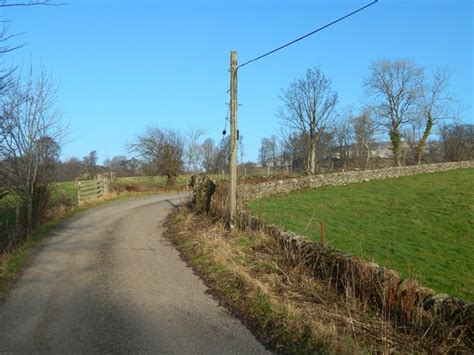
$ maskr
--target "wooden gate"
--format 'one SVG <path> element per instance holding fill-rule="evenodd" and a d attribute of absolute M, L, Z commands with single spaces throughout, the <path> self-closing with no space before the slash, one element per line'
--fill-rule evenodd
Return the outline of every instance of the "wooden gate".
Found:
<path fill-rule="evenodd" d="M 102 199 L 108 192 L 108 177 L 99 176 L 93 180 L 77 180 L 78 194 L 78 204 L 81 205 L 87 202 Z"/>

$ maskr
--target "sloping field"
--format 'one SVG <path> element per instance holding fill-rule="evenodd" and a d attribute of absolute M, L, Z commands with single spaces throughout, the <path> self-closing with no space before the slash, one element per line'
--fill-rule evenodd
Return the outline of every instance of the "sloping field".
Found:
<path fill-rule="evenodd" d="M 296 192 L 289 195 L 251 202 L 250 207 L 254 215 L 260 215 L 267 222 L 274 223 L 315 240 L 320 241 L 320 222 L 325 221 L 325 241 L 329 245 L 396 270 L 404 276 L 419 279 L 423 285 L 451 295 L 474 301 L 474 169 L 462 169 L 445 172 L 404 177 L 336 187 L 327 187 Z"/>

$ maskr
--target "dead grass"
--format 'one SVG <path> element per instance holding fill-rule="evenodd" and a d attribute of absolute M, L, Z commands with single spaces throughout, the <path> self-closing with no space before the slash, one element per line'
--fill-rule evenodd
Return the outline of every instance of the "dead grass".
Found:
<path fill-rule="evenodd" d="M 386 316 L 378 314 L 367 305 L 362 303 L 350 294 L 344 295 L 339 294 L 328 284 L 314 277 L 306 267 L 295 265 L 282 253 L 276 244 L 275 240 L 259 232 L 242 231 L 230 233 L 224 228 L 224 223 L 209 219 L 205 214 L 195 215 L 185 209 L 171 216 L 168 223 L 168 233 L 184 257 L 203 277 L 218 294 L 221 300 L 243 319 L 250 328 L 254 328 L 262 340 L 278 351 L 294 353 L 322 352 L 326 353 L 421 352 L 439 351 L 429 341 L 387 320 Z"/>

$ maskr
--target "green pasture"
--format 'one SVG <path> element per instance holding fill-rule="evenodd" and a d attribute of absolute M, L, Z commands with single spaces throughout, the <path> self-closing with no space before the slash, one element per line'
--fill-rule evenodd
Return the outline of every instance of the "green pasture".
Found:
<path fill-rule="evenodd" d="M 336 187 L 326 187 L 300 191 L 284 196 L 261 200 L 252 202 L 249 207 L 255 215 L 260 215 L 268 222 L 276 224 L 317 241 L 320 240 L 320 221 L 325 223 L 325 241 L 331 246 L 397 270 L 404 276 L 417 278 L 424 285 L 439 291 L 474 301 L 474 169 L 463 169 L 451 171 L 382 180 Z"/>
<path fill-rule="evenodd" d="M 135 177 L 127 177 L 117 178 L 115 181 L 116 184 L 121 185 L 127 185 L 131 186 L 136 185 L 143 185 L 150 189 L 164 189 L 166 185 L 167 180 L 167 176 L 137 176 Z M 179 175 L 177 179 L 177 187 L 187 186 L 188 176 L 184 175 Z"/>

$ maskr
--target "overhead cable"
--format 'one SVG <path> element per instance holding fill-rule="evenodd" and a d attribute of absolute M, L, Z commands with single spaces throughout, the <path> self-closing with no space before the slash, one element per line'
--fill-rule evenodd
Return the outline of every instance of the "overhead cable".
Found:
<path fill-rule="evenodd" d="M 366 5 L 331 22 L 317 29 L 298 38 L 279 47 L 261 55 L 255 58 L 245 62 L 237 67 L 238 69 L 247 65 L 251 63 L 259 60 L 265 57 L 283 49 L 314 34 L 323 30 L 349 17 L 373 5 L 379 1 L 375 0 L 374 1 Z"/>

